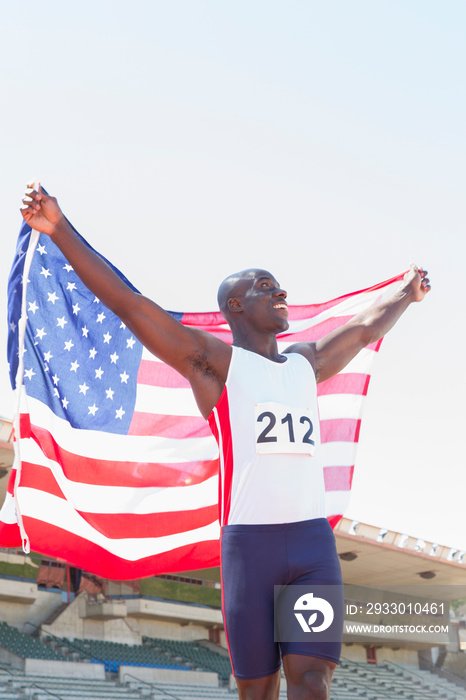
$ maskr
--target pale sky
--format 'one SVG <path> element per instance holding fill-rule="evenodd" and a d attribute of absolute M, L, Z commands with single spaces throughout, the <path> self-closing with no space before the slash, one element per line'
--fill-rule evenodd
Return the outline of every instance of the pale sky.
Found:
<path fill-rule="evenodd" d="M 466 461 L 461 438 L 466 425 L 464 351 L 466 341 L 464 305 L 466 116 L 466 5 L 458 0 L 367 1 L 164 0 L 41 2 L 0 0 L 0 74 L 2 282 L 2 314 L 6 318 L 6 283 L 21 219 L 18 210 L 26 180 L 37 176 L 83 235 L 127 275 L 140 290 L 173 311 L 215 310 L 217 285 L 231 271 L 256 266 L 269 269 L 288 292 L 289 304 L 323 301 L 370 285 L 403 271 L 413 261 L 428 268 L 434 289 L 425 301 L 410 308 L 385 340 L 371 382 L 360 439 L 352 501 L 346 516 L 465 550 Z M 0 415 L 13 416 L 5 358 L 0 361 Z M 6 321 L 0 327 L 0 343 L 6 356 Z"/>

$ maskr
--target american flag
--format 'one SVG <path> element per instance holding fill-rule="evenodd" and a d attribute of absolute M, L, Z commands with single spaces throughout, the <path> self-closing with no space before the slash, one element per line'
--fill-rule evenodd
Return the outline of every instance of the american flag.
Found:
<path fill-rule="evenodd" d="M 205 420 L 200 415 L 187 380 L 148 352 L 121 321 L 86 289 L 61 253 L 47 236 L 33 232 L 23 223 L 9 282 L 9 338 L 8 351 L 12 383 L 18 399 L 15 420 L 15 460 L 4 505 L 0 513 L 0 546 L 19 546 L 57 558 L 106 578 L 122 580 L 215 566 L 219 564 L 218 485 L 218 448 Z M 373 361 L 381 341 L 363 350 L 340 374 L 318 386 L 328 519 L 333 526 L 340 520 L 349 499 L 362 413 Z M 318 339 L 368 307 L 386 298 L 400 285 L 401 275 L 375 286 L 320 304 L 289 307 L 290 329 L 278 338 L 280 352 L 292 342 Z M 172 313 L 181 323 L 205 330 L 230 343 L 230 330 L 219 312 L 203 313 Z M 135 288 L 112 266 L 127 284 Z"/>

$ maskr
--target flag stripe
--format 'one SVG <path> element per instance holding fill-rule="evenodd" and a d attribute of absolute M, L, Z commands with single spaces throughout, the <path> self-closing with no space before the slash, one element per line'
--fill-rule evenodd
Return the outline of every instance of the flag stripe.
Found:
<path fill-rule="evenodd" d="M 170 416 L 145 412 L 139 412 L 135 411 L 127 434 L 137 436 L 145 436 L 157 434 L 158 437 L 163 437 L 175 439 L 182 439 L 185 437 L 212 437 L 208 425 L 202 417 L 184 416 Z"/>
<path fill-rule="evenodd" d="M 208 506 L 216 503 L 217 475 L 205 480 L 198 484 L 176 487 L 135 487 L 93 484 L 72 481 L 62 474 L 59 464 L 48 460 L 46 465 L 41 465 L 39 458 L 32 463 L 25 457 L 20 482 L 21 488 L 31 488 L 70 499 L 77 509 L 88 512 L 117 513 L 135 512 L 141 513 L 179 511 Z"/>
<path fill-rule="evenodd" d="M 160 550 L 134 560 L 126 557 L 124 553 L 120 555 L 110 551 L 106 546 L 83 537 L 58 525 L 49 523 L 40 518 L 24 517 L 26 530 L 34 533 L 34 545 L 37 551 L 52 557 L 60 556 L 61 560 L 72 562 L 76 566 L 90 572 L 96 571 L 100 577 L 116 580 L 130 580 L 154 575 L 154 571 L 159 572 L 179 572 L 217 566 L 219 557 L 219 539 L 218 531 L 212 531 L 211 538 L 201 539 L 174 547 Z M 137 541 L 132 549 L 137 552 Z"/>

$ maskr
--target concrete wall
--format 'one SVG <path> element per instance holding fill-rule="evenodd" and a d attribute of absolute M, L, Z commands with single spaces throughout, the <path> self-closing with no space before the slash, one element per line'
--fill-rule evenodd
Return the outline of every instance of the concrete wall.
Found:
<path fill-rule="evenodd" d="M 26 622 L 40 626 L 43 620 L 51 616 L 62 604 L 62 598 L 61 591 L 49 589 L 45 590 L 37 589 L 34 582 L 27 582 L 7 580 L 0 578 L 0 619 L 28 634 L 33 634 L 34 628 Z M 11 602 L 8 598 L 9 594 L 7 588 L 11 587 L 11 583 L 17 586 L 25 585 L 36 590 L 31 595 L 32 602 Z"/>
<path fill-rule="evenodd" d="M 0 646 L 0 662 L 9 664 L 15 668 L 22 670 L 24 670 L 25 664 L 25 660 L 21 657 Z"/>
<path fill-rule="evenodd" d="M 102 620 L 83 617 L 86 611 L 85 598 L 82 593 L 63 611 L 51 625 L 42 625 L 42 633 L 47 635 L 47 632 L 59 637 L 83 639 L 93 639 L 107 641 L 116 641 L 129 644 L 140 644 L 143 636 L 158 637 L 177 640 L 192 641 L 208 639 L 209 633 L 208 629 L 202 625 L 190 623 L 182 625 L 178 622 L 172 622 L 149 617 L 145 618 L 130 617 L 108 620 Z"/>
<path fill-rule="evenodd" d="M 128 682 L 136 678 L 149 683 L 180 683 L 198 685 L 218 686 L 218 678 L 217 673 L 192 671 L 185 671 L 164 669 L 148 668 L 129 666 L 119 666 L 119 681 L 123 683 Z"/>
<path fill-rule="evenodd" d="M 31 675 L 35 675 L 59 677 L 85 678 L 101 680 L 105 680 L 105 672 L 103 664 L 79 663 L 58 661 L 39 659 L 26 659 L 24 669 L 26 674 Z"/>

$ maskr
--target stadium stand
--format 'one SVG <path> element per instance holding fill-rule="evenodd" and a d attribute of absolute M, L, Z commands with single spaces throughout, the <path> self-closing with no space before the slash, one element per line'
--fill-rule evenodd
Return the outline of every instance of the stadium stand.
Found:
<path fill-rule="evenodd" d="M 60 652 L 51 647 L 44 644 L 40 640 L 22 632 L 4 622 L 0 622 L 0 646 L 14 653 L 23 658 L 31 658 L 57 660 L 65 661 L 66 657 Z"/>
<path fill-rule="evenodd" d="M 204 647 L 198 643 L 187 642 L 175 640 L 170 640 L 157 638 L 143 637 L 143 643 L 150 645 L 154 649 L 160 649 L 164 650 L 197 670 L 210 671 L 216 672 L 221 680 L 227 681 L 232 673 L 231 664 L 229 658 Z"/>

